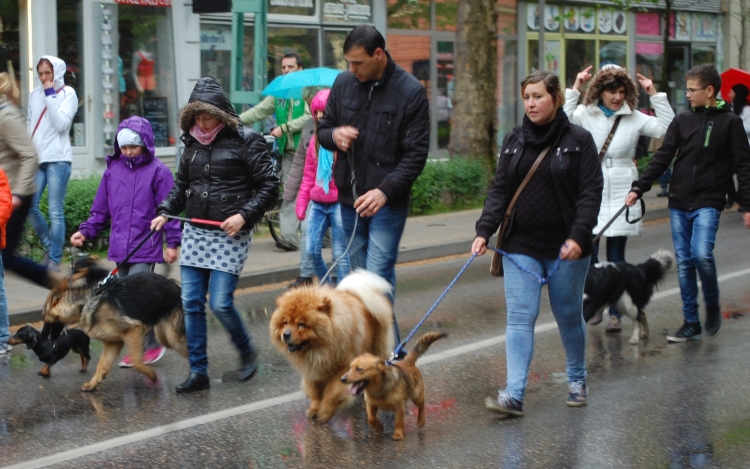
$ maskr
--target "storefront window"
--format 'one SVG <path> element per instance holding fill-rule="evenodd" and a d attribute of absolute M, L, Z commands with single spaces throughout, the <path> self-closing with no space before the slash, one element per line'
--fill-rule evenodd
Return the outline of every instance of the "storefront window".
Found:
<path fill-rule="evenodd" d="M 599 67 L 606 65 L 612 64 L 620 66 L 624 68 L 627 64 L 627 43 L 623 41 L 600 41 L 599 58 Z"/>
<path fill-rule="evenodd" d="M 431 7 L 431 0 L 388 0 L 388 29 L 419 30 L 429 30 L 431 27 L 430 13 Z"/>
<path fill-rule="evenodd" d="M 71 145 L 76 146 L 85 146 L 85 110 L 86 94 L 84 86 L 84 64 L 82 39 L 83 35 L 83 6 L 81 0 L 57 0 L 58 40 L 58 56 L 66 63 L 67 69 L 64 80 L 66 85 L 74 89 L 78 97 L 79 107 L 72 124 L 70 131 Z"/>
<path fill-rule="evenodd" d="M 323 7 L 323 21 L 336 23 L 340 22 L 351 23 L 372 23 L 372 0 L 324 0 Z"/>
<path fill-rule="evenodd" d="M 569 87 L 574 83 L 578 73 L 591 65 L 595 65 L 595 40 L 570 39 L 566 41 L 566 69 L 564 86 Z"/>
<path fill-rule="evenodd" d="M 171 8 L 131 5 L 101 4 L 100 30 L 101 82 L 104 144 L 107 148 L 112 145 L 119 122 L 131 116 L 140 116 L 149 120 L 154 132 L 154 141 L 157 148 L 175 145 L 178 133 L 176 118 L 178 109 L 174 60 L 174 44 L 172 31 Z"/>
<path fill-rule="evenodd" d="M 421 36 L 399 35 L 388 34 L 387 39 L 388 49 L 394 61 L 406 71 L 411 73 L 426 87 L 429 95 L 430 72 L 431 38 L 428 36 Z"/>
<path fill-rule="evenodd" d="M 693 43 L 691 47 L 691 65 L 693 66 L 703 64 L 716 64 L 717 62 L 716 46 L 711 44 L 699 44 Z"/>
<path fill-rule="evenodd" d="M 341 70 L 346 70 L 348 67 L 343 51 L 343 45 L 347 36 L 350 31 L 325 31 L 324 36 L 324 66 Z"/>
<path fill-rule="evenodd" d="M 213 78 L 221 85 L 225 92 L 229 93 L 231 85 L 231 59 L 232 37 L 232 26 L 228 24 L 201 23 L 201 77 L 209 76 Z M 238 86 L 239 91 L 253 91 L 254 30 L 253 26 L 246 24 L 243 31 L 243 58 L 242 79 Z"/>
<path fill-rule="evenodd" d="M 498 75 L 497 73 L 499 95 L 498 98 L 498 145 L 500 145 L 507 132 L 511 131 L 517 121 L 517 111 L 519 92 L 519 86 L 517 78 L 518 50 L 518 42 L 515 40 L 498 40 L 497 56 L 498 64 Z"/>
<path fill-rule="evenodd" d="M 315 0 L 269 0 L 268 7 L 268 13 L 273 14 L 299 15 L 306 16 L 313 16 L 315 13 Z"/>
<path fill-rule="evenodd" d="M 19 14 L 17 1 L 12 1 L 8 2 L 0 2 L 0 72 L 7 72 L 15 81 L 15 87 L 17 94 L 12 92 L 7 94 L 8 98 L 14 101 L 16 105 L 20 105 L 21 99 L 20 65 L 19 42 Z"/>
<path fill-rule="evenodd" d="M 268 28 L 268 81 L 281 74 L 281 61 L 284 55 L 291 53 L 297 53 L 302 57 L 303 67 L 309 68 L 312 67 L 318 67 L 320 63 L 318 51 L 318 36 L 319 30 L 315 28 L 281 27 L 277 27 L 273 26 Z"/>
<path fill-rule="evenodd" d="M 447 149 L 450 140 L 451 126 L 451 122 L 455 81 L 454 70 L 454 41 L 437 41 L 437 94 L 435 118 L 437 122 L 437 143 L 438 149 Z"/>

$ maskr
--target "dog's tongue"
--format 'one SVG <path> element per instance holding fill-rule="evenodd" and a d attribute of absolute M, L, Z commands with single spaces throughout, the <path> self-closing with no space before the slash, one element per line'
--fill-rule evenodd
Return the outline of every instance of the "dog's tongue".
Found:
<path fill-rule="evenodd" d="M 349 394 L 352 395 L 357 395 L 359 392 L 362 385 L 362 382 L 357 382 L 353 384 L 349 391 Z"/>

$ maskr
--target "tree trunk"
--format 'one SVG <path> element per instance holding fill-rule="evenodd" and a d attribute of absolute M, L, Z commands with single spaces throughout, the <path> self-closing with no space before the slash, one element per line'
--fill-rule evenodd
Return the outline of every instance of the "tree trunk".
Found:
<path fill-rule="evenodd" d="M 739 59 L 738 64 L 740 69 L 745 69 L 745 47 L 747 35 L 748 9 L 747 0 L 739 0 L 740 8 L 741 34 L 740 40 L 738 42 L 738 47 Z"/>
<path fill-rule="evenodd" d="M 453 103 L 452 125 L 449 148 L 451 154 L 463 157 L 481 158 L 494 165 L 496 157 L 497 137 L 497 110 L 496 97 L 497 75 L 497 21 L 496 0 L 459 0 L 456 37 L 455 88 Z"/>

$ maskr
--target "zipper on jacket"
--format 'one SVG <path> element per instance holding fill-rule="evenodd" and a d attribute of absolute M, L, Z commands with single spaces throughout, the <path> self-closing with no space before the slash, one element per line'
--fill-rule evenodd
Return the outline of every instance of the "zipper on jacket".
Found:
<path fill-rule="evenodd" d="M 713 125 L 713 121 L 709 121 L 704 142 L 704 147 L 708 147 L 712 130 Z"/>

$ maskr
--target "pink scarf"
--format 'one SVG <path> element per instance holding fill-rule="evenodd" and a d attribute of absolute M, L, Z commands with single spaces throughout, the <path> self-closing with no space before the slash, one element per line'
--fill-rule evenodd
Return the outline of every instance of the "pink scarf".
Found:
<path fill-rule="evenodd" d="M 207 133 L 202 130 L 196 123 L 190 128 L 189 133 L 203 145 L 207 145 L 211 144 L 216 137 L 219 132 L 225 127 L 225 123 L 222 122 L 209 132 Z"/>

